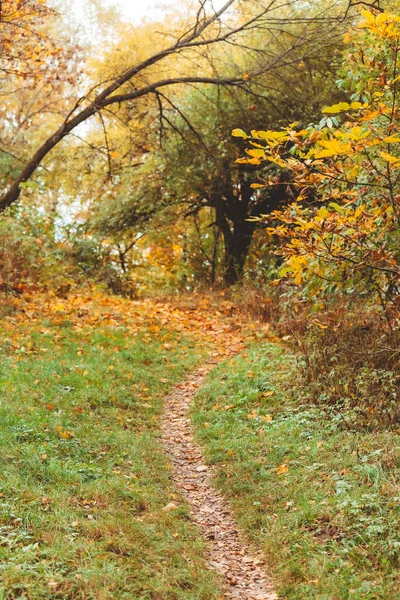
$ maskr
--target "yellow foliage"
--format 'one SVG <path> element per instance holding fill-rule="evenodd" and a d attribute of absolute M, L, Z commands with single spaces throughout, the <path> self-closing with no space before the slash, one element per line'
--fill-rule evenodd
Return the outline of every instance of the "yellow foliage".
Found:
<path fill-rule="evenodd" d="M 381 151 L 380 154 L 383 159 L 392 165 L 394 165 L 400 162 L 400 158 L 393 155 L 387 152 Z"/>
<path fill-rule="evenodd" d="M 352 151 L 352 147 L 350 143 L 341 143 L 336 139 L 331 138 L 328 140 L 320 140 L 318 144 L 324 148 L 315 152 L 315 158 L 324 158 L 331 157 L 339 155 L 349 155 Z"/>
<path fill-rule="evenodd" d="M 254 158 L 260 158 L 264 157 L 265 153 L 265 150 L 263 149 L 249 149 L 251 150 L 246 150 L 246 153 L 250 156 Z"/>
<path fill-rule="evenodd" d="M 365 108 L 369 105 L 366 103 L 363 104 L 357 101 L 350 104 L 346 102 L 341 102 L 337 104 L 324 108 L 322 112 L 324 113 L 335 114 L 345 111 L 352 110 L 358 110 L 362 108 Z"/>

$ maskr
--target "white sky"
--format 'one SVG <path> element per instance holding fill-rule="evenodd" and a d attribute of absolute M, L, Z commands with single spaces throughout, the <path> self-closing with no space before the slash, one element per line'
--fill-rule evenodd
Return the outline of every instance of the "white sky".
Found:
<path fill-rule="evenodd" d="M 124 15 L 135 22 L 137 22 L 144 18 L 149 18 L 149 19 L 160 16 L 162 7 L 171 6 L 179 7 L 180 0 L 105 0 L 105 2 L 111 6 L 116 6 L 121 9 Z M 220 8 L 224 4 L 225 0 L 214 0 L 213 4 L 216 9 Z"/>
<path fill-rule="evenodd" d="M 121 9 L 125 16 L 137 22 L 144 18 L 151 18 L 157 14 L 157 6 L 168 4 L 170 5 L 179 4 L 179 0 L 170 0 L 162 2 L 159 0 L 106 0 L 107 4 L 116 6 Z"/>

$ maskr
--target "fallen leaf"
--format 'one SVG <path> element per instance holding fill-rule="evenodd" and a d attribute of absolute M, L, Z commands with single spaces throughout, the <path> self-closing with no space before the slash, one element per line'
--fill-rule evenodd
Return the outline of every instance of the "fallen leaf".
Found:
<path fill-rule="evenodd" d="M 66 429 L 61 426 L 57 426 L 56 429 L 57 433 L 64 439 L 70 439 L 74 437 L 74 433 L 71 431 L 66 430 Z"/>
<path fill-rule="evenodd" d="M 276 470 L 277 474 L 283 474 L 288 473 L 288 469 L 289 471 L 287 464 L 283 463 L 284 464 L 279 465 Z"/>
<path fill-rule="evenodd" d="M 54 581 L 49 581 L 47 585 L 48 585 L 48 587 L 52 589 L 56 589 L 60 584 L 58 582 Z"/>
<path fill-rule="evenodd" d="M 177 504 L 173 502 L 170 502 L 165 506 L 161 509 L 165 512 L 168 512 L 175 509 L 179 508 Z"/>

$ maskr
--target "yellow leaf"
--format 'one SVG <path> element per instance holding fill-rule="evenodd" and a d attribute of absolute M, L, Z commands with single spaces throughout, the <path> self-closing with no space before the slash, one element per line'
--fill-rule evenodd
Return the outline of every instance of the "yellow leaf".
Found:
<path fill-rule="evenodd" d="M 74 433 L 65 429 L 61 426 L 57 426 L 56 429 L 57 433 L 64 439 L 70 439 L 74 437 Z"/>
<path fill-rule="evenodd" d="M 381 157 L 389 163 L 393 165 L 396 163 L 398 163 L 400 160 L 399 158 L 394 156 L 389 153 L 381 151 L 380 153 Z"/>
<path fill-rule="evenodd" d="M 372 25 L 375 25 L 375 18 L 374 14 L 366 9 L 361 8 L 360 11 L 361 14 L 368 23 Z"/>
<path fill-rule="evenodd" d="M 337 212 L 342 215 L 345 213 L 344 209 L 338 204 L 334 202 L 330 202 L 329 205 L 332 208 Z"/>
<path fill-rule="evenodd" d="M 315 319 L 311 321 L 313 322 L 312 323 L 316 325 L 322 329 L 327 329 L 330 327 L 327 325 L 325 325 L 319 322 L 319 321 Z"/>
<path fill-rule="evenodd" d="M 302 279 L 303 269 L 299 269 L 295 276 L 294 281 L 296 285 L 300 285 L 302 281 Z"/>
<path fill-rule="evenodd" d="M 257 136 L 262 139 L 269 141 L 273 140 L 278 141 L 284 141 L 289 140 L 289 135 L 287 131 L 257 131 Z"/>
<path fill-rule="evenodd" d="M 390 20 L 390 16 L 388 14 L 384 13 L 379 13 L 375 18 L 376 25 L 379 26 L 383 24 L 388 22 Z"/>
<path fill-rule="evenodd" d="M 392 136 L 387 137 L 382 140 L 385 143 L 398 143 L 400 142 L 400 138 L 394 135 Z"/>
<path fill-rule="evenodd" d="M 242 129 L 238 128 L 232 131 L 232 136 L 235 137 L 240 137 L 246 139 L 248 138 L 248 136 Z"/>
<path fill-rule="evenodd" d="M 317 216 L 322 219 L 326 218 L 330 214 L 328 210 L 324 207 L 318 210 L 317 215 Z"/>
<path fill-rule="evenodd" d="M 256 165 L 260 164 L 260 160 L 257 158 L 240 158 L 236 160 L 236 163 L 241 164 L 252 164 Z"/>
<path fill-rule="evenodd" d="M 283 168 L 285 168 L 288 166 L 286 162 L 279 157 L 267 156 L 266 159 L 271 162 Z"/>
<path fill-rule="evenodd" d="M 340 102 L 340 103 L 327 107 L 326 107 L 321 111 L 324 113 L 335 114 L 349 109 L 350 105 L 346 102 Z"/>
<path fill-rule="evenodd" d="M 341 155 L 345 154 L 346 155 L 352 153 L 352 148 L 350 143 L 341 143 L 339 140 L 330 138 L 332 139 L 326 140 L 321 140 L 318 144 L 324 148 L 315 153 L 315 158 L 325 158 L 333 156 Z"/>
<path fill-rule="evenodd" d="M 264 153 L 264 149 L 249 149 L 251 150 L 246 150 L 246 153 L 250 156 L 255 158 L 259 158 L 264 157 L 265 151 Z"/>

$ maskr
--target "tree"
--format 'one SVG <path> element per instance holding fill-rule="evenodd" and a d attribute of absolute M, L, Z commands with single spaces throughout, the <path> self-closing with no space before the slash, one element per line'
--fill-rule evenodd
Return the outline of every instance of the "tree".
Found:
<path fill-rule="evenodd" d="M 342 70 L 343 76 L 338 84 L 350 94 L 349 102 L 339 102 L 324 109 L 325 116 L 319 126 L 309 126 L 300 130 L 290 126 L 279 131 L 253 131 L 249 137 L 242 131 L 252 146 L 247 152 L 251 158 L 243 158 L 243 162 L 271 162 L 293 173 L 294 202 L 284 211 L 273 214 L 280 224 L 269 230 L 283 239 L 282 253 L 285 261 L 281 273 L 281 277 L 289 277 L 314 299 L 319 295 L 328 302 L 342 296 L 379 306 L 392 332 L 397 326 L 400 291 L 400 187 L 399 66 L 400 18 L 395 14 L 361 9 L 362 20 L 347 41 L 351 43 Z"/>
<path fill-rule="evenodd" d="M 2 76 L 0 80 L 0 88 L 2 99 L 0 114 L 2 126 L 0 134 L 0 187 L 3 189 L 17 177 L 22 165 L 28 161 L 34 147 L 42 142 L 50 127 L 57 126 L 57 116 L 65 114 L 67 99 L 73 92 L 80 75 L 81 50 L 75 40 L 74 31 L 68 23 L 64 22 L 60 25 L 60 15 L 43 1 L 27 0 L 23 2 L 8 0 L 0 3 L 0 42 L 2 50 L 0 65 Z"/>
<path fill-rule="evenodd" d="M 284 95 L 279 88 L 279 80 L 272 75 L 269 80 L 263 79 L 263 83 L 275 86 L 274 94 L 258 95 L 256 87 L 249 87 L 246 91 L 212 90 L 202 93 L 191 92 L 180 100 L 175 101 L 174 110 L 170 110 L 168 118 L 170 122 L 170 141 L 164 143 L 162 151 L 164 170 L 165 191 L 178 203 L 182 204 L 185 215 L 197 215 L 207 207 L 213 209 L 214 216 L 210 226 L 215 225 L 223 238 L 225 256 L 224 279 L 228 285 L 236 283 L 242 276 L 255 229 L 258 225 L 254 217 L 273 212 L 288 196 L 286 174 L 281 174 L 276 180 L 276 184 L 258 192 L 251 187 L 257 168 L 247 164 L 235 164 L 235 160 L 239 155 L 239 146 L 231 137 L 231 132 L 240 122 L 248 124 L 267 119 L 271 126 L 275 126 L 285 119 L 294 119 L 312 115 L 318 102 L 322 103 L 329 86 L 328 70 L 324 68 L 325 81 L 316 94 L 313 104 L 310 108 L 307 95 L 303 101 L 283 104 Z M 285 75 L 295 89 L 295 78 L 303 77 L 304 89 L 311 81 L 303 72 L 296 72 Z M 310 68 L 311 77 L 316 79 L 322 66 L 322 62 Z M 268 174 L 264 168 L 264 177 L 273 177 L 275 169 L 268 168 Z M 333 75 L 329 81 L 332 87 Z"/>
<path fill-rule="evenodd" d="M 268 122 L 272 128 L 285 120 L 310 119 L 316 115 L 327 97 L 331 95 L 335 68 L 332 62 L 342 43 L 343 23 L 333 25 L 321 3 L 311 11 L 308 5 L 306 25 L 301 10 L 282 6 L 276 17 L 287 24 L 286 33 L 276 40 L 275 31 L 251 31 L 243 40 L 243 45 L 255 52 L 267 46 L 270 55 L 290 54 L 291 61 L 280 69 L 260 74 L 254 81 L 247 77 L 254 67 L 253 53 L 244 57 L 234 46 L 227 61 L 223 48 L 216 48 L 207 60 L 213 63 L 240 64 L 240 72 L 245 73 L 241 86 L 178 89 L 173 98 L 161 89 L 146 106 L 136 106 L 135 114 L 126 108 L 114 109 L 112 116 L 127 124 L 130 138 L 141 124 L 139 132 L 145 157 L 141 159 L 137 141 L 133 143 L 131 160 L 141 165 L 133 169 L 121 159 L 112 160 L 114 172 L 119 176 L 119 185 L 114 186 L 114 202 L 102 194 L 99 207 L 105 229 L 117 235 L 136 223 L 142 226 L 144 213 L 151 217 L 156 210 L 172 203 L 193 218 L 208 206 L 214 211 L 213 225 L 225 240 L 225 281 L 235 283 L 242 274 L 256 224 L 247 218 L 274 210 L 287 195 L 281 181 L 272 192 L 256 193 L 250 186 L 255 169 L 234 164 L 239 151 L 230 131 L 241 123 Z M 106 114 L 109 143 L 112 154 L 127 155 L 127 144 L 122 148 Z M 292 47 L 293 37 L 302 41 L 296 49 Z M 215 273 L 215 262 L 208 260 L 211 273 Z M 129 43 L 123 54 L 124 58 L 131 51 Z M 100 163 L 97 178 L 102 180 Z M 103 181 L 108 193 L 110 184 Z M 115 194 L 124 198 L 116 201 Z M 117 164 L 121 171 L 114 171 Z M 142 199 L 149 210 L 144 209 Z M 314 94 L 309 98 L 310 88 Z"/>
<path fill-rule="evenodd" d="M 156 95 L 165 88 L 175 89 L 182 84 L 224 85 L 245 88 L 247 83 L 261 74 L 278 70 L 297 61 L 299 49 L 305 46 L 307 39 L 308 22 L 298 12 L 303 6 L 302 0 L 288 0 L 285 4 L 287 10 L 283 17 L 278 17 L 283 5 L 276 0 L 266 2 L 259 0 L 251 5 L 241 0 L 228 0 L 220 10 L 213 10 L 211 2 L 200 0 L 197 11 L 191 12 L 192 21 L 184 31 L 173 29 L 174 42 L 139 61 L 126 67 L 116 75 L 110 75 L 107 80 L 97 81 L 90 91 L 72 103 L 57 128 L 38 148 L 28 160 L 0 200 L 0 210 L 4 210 L 17 200 L 23 187 L 54 148 L 67 136 L 80 125 L 95 115 L 126 102 L 136 102 L 145 96 Z M 292 40 L 284 51 L 273 53 L 261 48 L 249 49 L 244 42 L 248 33 L 254 33 L 269 32 L 274 35 L 276 31 Z M 233 46 L 241 50 L 244 55 L 250 52 L 253 57 L 251 71 L 243 73 L 240 58 L 234 64 L 222 65 L 214 60 L 213 50 L 222 46 Z M 341 22 L 348 9 L 344 10 L 341 2 L 328 14 L 319 16 L 314 22 Z M 199 75 L 182 74 L 182 65 L 193 64 L 193 60 L 198 61 L 202 68 Z M 293 24 L 302 20 L 306 21 L 302 34 L 293 38 L 291 30 Z M 157 78 L 156 66 L 168 71 L 168 77 Z M 234 13 L 238 9 L 239 19 Z"/>

